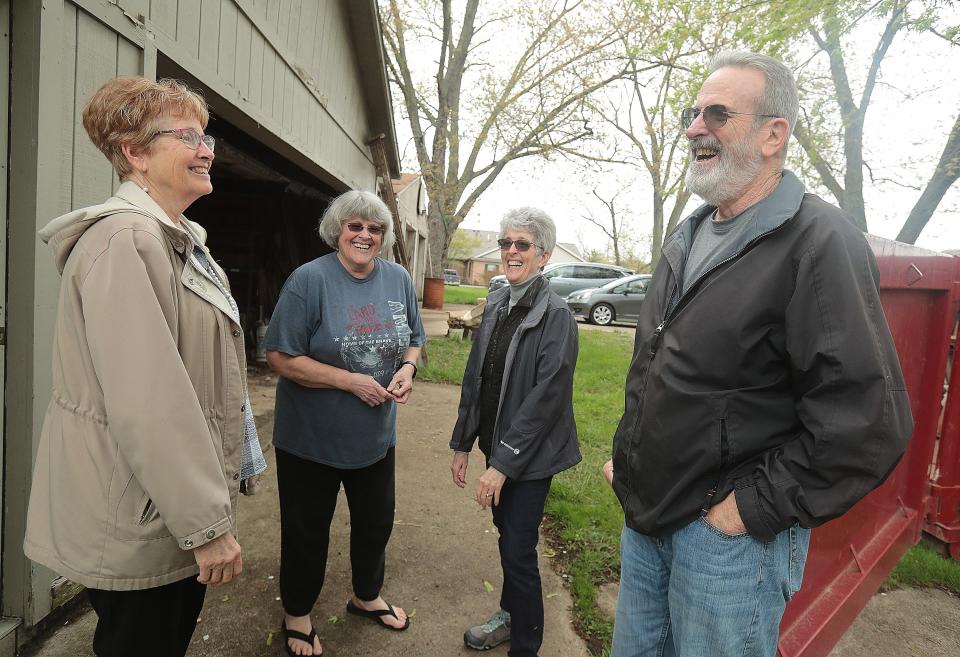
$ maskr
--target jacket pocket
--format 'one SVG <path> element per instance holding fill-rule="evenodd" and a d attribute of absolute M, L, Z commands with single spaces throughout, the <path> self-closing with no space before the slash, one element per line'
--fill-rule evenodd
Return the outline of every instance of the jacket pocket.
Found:
<path fill-rule="evenodd" d="M 149 495 L 144 491 L 135 477 L 131 474 L 118 501 L 115 516 L 115 535 L 117 539 L 125 541 L 147 541 L 167 539 L 171 534 L 161 518 L 158 510 Z"/>

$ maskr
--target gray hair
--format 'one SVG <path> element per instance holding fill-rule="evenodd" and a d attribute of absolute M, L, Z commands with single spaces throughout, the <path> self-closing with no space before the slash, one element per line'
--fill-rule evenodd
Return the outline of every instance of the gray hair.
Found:
<path fill-rule="evenodd" d="M 387 206 L 377 195 L 367 191 L 359 190 L 351 190 L 335 198 L 326 209 L 320 220 L 318 232 L 323 241 L 334 249 L 338 249 L 338 242 L 344 224 L 350 219 L 358 218 L 377 223 L 384 228 L 381 244 L 380 251 L 389 253 L 394 240 L 393 222 L 391 213 Z"/>
<path fill-rule="evenodd" d="M 556 228 L 552 219 L 543 210 L 533 207 L 521 207 L 508 211 L 500 221 L 500 237 L 504 237 L 507 230 L 517 230 L 531 233 L 540 253 L 553 251 L 556 243 Z"/>
<path fill-rule="evenodd" d="M 786 158 L 787 144 L 796 124 L 799 111 L 799 101 L 797 87 L 791 70 L 782 62 L 764 54 L 741 51 L 726 51 L 718 54 L 711 61 L 709 67 L 710 73 L 728 67 L 754 69 L 764 74 L 765 82 L 761 97 L 756 100 L 756 113 L 772 115 L 786 119 L 789 124 L 787 138 L 781 151 L 782 160 Z M 755 123 L 761 122 L 763 117 L 755 117 Z"/>

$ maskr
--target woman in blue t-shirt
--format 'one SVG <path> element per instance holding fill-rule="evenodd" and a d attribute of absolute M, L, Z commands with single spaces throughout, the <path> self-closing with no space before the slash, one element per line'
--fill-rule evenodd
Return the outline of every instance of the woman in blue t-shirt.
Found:
<path fill-rule="evenodd" d="M 384 581 L 385 549 L 394 523 L 394 454 L 396 439 L 396 404 L 408 401 L 417 369 L 415 364 L 425 340 L 412 279 L 403 267 L 376 257 L 382 249 L 388 252 L 393 240 L 392 219 L 386 204 L 371 192 L 349 191 L 334 200 L 321 218 L 319 234 L 336 251 L 299 267 L 284 284 L 265 339 L 268 363 L 278 375 L 274 436 L 281 517 L 281 598 L 285 613 L 282 627 L 289 655 L 319 655 L 323 652 L 309 616 L 323 585 L 331 522 L 342 483 L 350 507 L 353 596 L 346 607 L 347 612 L 369 618 L 388 629 L 405 631 L 410 621 L 404 610 L 386 603 L 380 593 Z"/>

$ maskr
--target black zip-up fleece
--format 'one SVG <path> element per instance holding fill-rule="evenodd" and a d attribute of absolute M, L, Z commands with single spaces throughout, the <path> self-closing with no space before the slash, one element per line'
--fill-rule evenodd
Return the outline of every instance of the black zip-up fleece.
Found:
<path fill-rule="evenodd" d="M 567 304 L 542 280 L 534 283 L 537 291 L 529 291 L 531 307 L 510 339 L 504 362 L 503 376 L 492 436 L 489 464 L 511 480 L 524 481 L 546 478 L 575 465 L 581 460 L 572 405 L 573 377 L 578 355 L 578 328 Z M 509 303 L 509 286 L 490 293 L 480 327 L 473 344 L 464 375 L 458 417 L 450 442 L 450 449 L 470 453 L 480 430 L 481 395 L 483 364 L 499 314 Z"/>
<path fill-rule="evenodd" d="M 697 226 L 714 212 L 712 205 L 699 208 L 667 239 L 640 313 L 632 362 L 627 376 L 625 410 L 613 441 L 614 489 L 623 506 L 627 527 L 647 535 L 663 535 L 682 527 L 733 492 L 748 533 L 765 542 L 793 524 L 811 528 L 838 516 L 885 480 L 905 450 L 913 425 L 904 379 L 879 299 L 879 271 L 867 240 L 842 211 L 809 193 L 792 173 L 786 171 L 775 192 L 744 212 L 754 227 L 680 297 L 676 287 Z"/>

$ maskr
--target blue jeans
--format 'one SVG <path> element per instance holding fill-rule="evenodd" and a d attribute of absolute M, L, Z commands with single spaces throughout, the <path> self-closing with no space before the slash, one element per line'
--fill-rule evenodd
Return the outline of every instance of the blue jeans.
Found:
<path fill-rule="evenodd" d="M 543 597 L 536 549 L 539 536 L 539 526 L 542 521 L 545 501 L 550 488 L 552 477 L 529 481 L 508 481 L 501 490 L 499 505 L 492 507 L 493 519 L 499 533 L 499 548 L 503 573 L 503 586 L 500 603 L 500 607 L 511 614 L 511 628 L 509 657 L 536 657 L 542 643 L 544 619 Z"/>
<path fill-rule="evenodd" d="M 811 531 L 796 526 L 782 532 L 770 543 L 760 542 L 746 533 L 731 537 L 712 527 L 702 517 L 666 537 L 650 537 L 624 527 L 621 536 L 621 579 L 613 639 L 612 657 L 775 657 L 780 621 L 787 602 L 800 589 Z"/>

